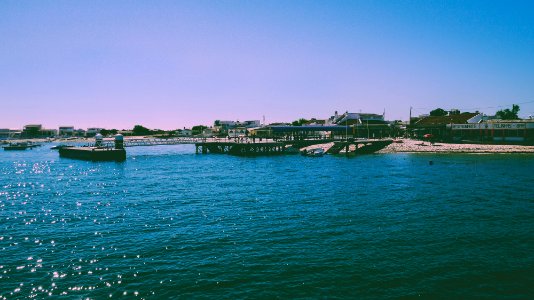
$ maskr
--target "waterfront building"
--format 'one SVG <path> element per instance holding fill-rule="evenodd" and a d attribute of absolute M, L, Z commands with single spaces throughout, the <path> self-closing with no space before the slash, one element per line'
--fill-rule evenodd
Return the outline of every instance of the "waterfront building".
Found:
<path fill-rule="evenodd" d="M 22 136 L 25 137 L 40 137 L 42 129 L 43 129 L 41 124 L 28 124 L 30 125 L 26 125 L 23 127 Z"/>
<path fill-rule="evenodd" d="M 176 135 L 179 136 L 192 136 L 192 130 L 190 129 L 183 128 L 185 129 L 177 129 L 176 131 Z"/>
<path fill-rule="evenodd" d="M 393 124 L 384 120 L 384 114 L 362 113 L 352 113 L 346 112 L 340 115 L 336 110 L 334 115 L 327 119 L 322 120 L 313 118 L 305 122 L 300 126 L 294 126 L 283 123 L 275 123 L 259 128 L 252 128 L 249 135 L 255 137 L 271 137 L 279 139 L 302 139 L 315 138 L 319 139 L 330 138 L 363 138 L 367 139 L 391 137 L 396 132 Z"/>
<path fill-rule="evenodd" d="M 216 135 L 217 134 L 217 130 L 213 128 L 206 128 L 202 130 L 202 136 L 207 137 L 212 137 Z"/>
<path fill-rule="evenodd" d="M 75 133 L 75 131 L 74 126 L 60 126 L 58 131 L 58 135 L 60 136 L 69 137 L 74 135 Z"/>
<path fill-rule="evenodd" d="M 19 131 L 21 130 L 15 130 L 4 128 L 0 128 L 0 140 L 4 140 L 7 139 L 20 137 L 21 132 Z"/>
<path fill-rule="evenodd" d="M 367 124 L 374 125 L 378 124 L 382 125 L 387 123 L 384 119 L 384 114 L 380 115 L 381 114 L 367 113 L 349 113 L 348 111 L 339 116 L 337 110 L 334 115 L 329 118 L 326 123 L 329 125 L 346 125 L 363 124 Z"/>
<path fill-rule="evenodd" d="M 52 137 L 57 135 L 57 130 L 53 129 L 44 129 L 41 124 L 29 124 L 31 125 L 26 125 L 23 127 L 23 131 L 21 132 L 20 136 L 24 138 L 37 138 L 48 137 Z"/>
<path fill-rule="evenodd" d="M 0 139 L 8 139 L 10 134 L 10 129 L 8 129 L 0 128 Z"/>
<path fill-rule="evenodd" d="M 530 119 L 525 120 L 492 120 L 476 123 L 460 124 L 456 123 L 447 125 L 447 126 L 451 133 L 451 140 L 455 142 L 468 141 L 474 142 L 493 143 L 534 144 L 534 120 Z"/>
<path fill-rule="evenodd" d="M 241 122 L 239 121 L 216 120 L 215 122 L 214 120 L 213 130 L 214 134 L 221 136 L 232 136 L 229 132 L 230 129 L 241 128 L 256 128 L 261 126 L 261 124 L 260 120 L 249 120 Z M 232 130 L 232 134 L 236 133 Z"/>
<path fill-rule="evenodd" d="M 78 129 L 76 130 L 75 130 L 73 134 L 76 136 L 80 137 L 84 137 L 86 134 L 86 130 L 82 129 Z"/>
<path fill-rule="evenodd" d="M 323 119 L 321 119 L 311 118 L 311 119 L 307 121 L 305 125 L 326 125 L 327 120 Z"/>
<path fill-rule="evenodd" d="M 444 116 L 430 116 L 422 117 L 416 121 L 412 120 L 408 126 L 408 129 L 411 136 L 415 138 L 423 139 L 425 135 L 429 134 L 436 140 L 447 141 L 451 141 L 451 132 L 447 125 L 454 124 L 475 124 L 482 121 L 483 115 L 479 113 L 472 113 L 466 112 L 462 113 L 454 113 Z"/>
<path fill-rule="evenodd" d="M 245 127 L 235 127 L 228 130 L 228 137 L 231 138 L 238 138 L 247 136 L 248 132 L 247 128 Z"/>
<path fill-rule="evenodd" d="M 346 135 L 356 138 L 378 138 L 391 137 L 393 130 L 393 126 L 386 121 L 385 120 L 385 114 L 365 113 L 354 113 L 346 112 L 340 115 L 336 111 L 334 115 L 329 118 L 326 122 L 327 125 L 335 125 L 348 127 L 349 131 Z"/>
<path fill-rule="evenodd" d="M 92 128 L 88 128 L 85 134 L 86 137 L 92 137 L 97 136 L 95 135 L 99 133 L 105 128 L 101 128 L 93 127 Z"/>

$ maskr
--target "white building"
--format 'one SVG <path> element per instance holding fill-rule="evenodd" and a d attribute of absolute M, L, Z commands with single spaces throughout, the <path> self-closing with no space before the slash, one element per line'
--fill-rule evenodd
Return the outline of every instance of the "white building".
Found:
<path fill-rule="evenodd" d="M 192 130 L 190 129 L 183 128 L 185 129 L 180 129 L 176 130 L 176 134 L 179 136 L 192 136 Z"/>
<path fill-rule="evenodd" d="M 247 134 L 247 128 L 245 127 L 236 127 L 228 130 L 228 137 L 231 138 L 245 137 Z"/>
<path fill-rule="evenodd" d="M 339 115 L 337 111 L 336 111 L 334 116 L 330 117 L 327 122 L 328 125 L 342 125 L 365 124 L 382 124 L 386 123 L 384 119 L 384 114 L 362 113 L 349 113 L 348 111 L 343 114 Z"/>

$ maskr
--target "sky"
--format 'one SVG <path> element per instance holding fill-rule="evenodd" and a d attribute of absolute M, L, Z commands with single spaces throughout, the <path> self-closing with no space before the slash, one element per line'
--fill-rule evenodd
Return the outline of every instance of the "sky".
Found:
<path fill-rule="evenodd" d="M 68 124 L 79 128 L 96 127 L 128 129 L 138 124 L 154 129 L 176 129 L 200 124 L 212 125 L 214 120 L 264 120 L 268 122 L 290 122 L 299 118 L 327 118 L 337 111 L 385 113 L 388 120 L 408 120 L 411 106 L 413 115 L 424 114 L 436 108 L 492 113 L 519 103 L 522 117 L 534 115 L 534 1 L 339 1 L 333 0 L 237 1 L 97 1 L 50 1 L 0 0 L 0 128 L 20 128 L 27 124 L 42 124 L 49 129 Z"/>

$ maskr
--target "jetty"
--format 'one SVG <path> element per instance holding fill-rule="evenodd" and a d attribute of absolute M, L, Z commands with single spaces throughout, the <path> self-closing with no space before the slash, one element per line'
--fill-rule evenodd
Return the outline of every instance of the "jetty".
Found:
<path fill-rule="evenodd" d="M 115 136 L 114 141 L 113 147 L 103 144 L 103 139 L 102 135 L 98 134 L 95 138 L 95 145 L 91 146 L 77 147 L 70 147 L 64 146 L 59 148 L 59 153 L 60 157 L 70 158 L 75 159 L 95 161 L 122 161 L 126 160 L 126 150 L 124 149 L 123 136 L 119 134 Z"/>
<path fill-rule="evenodd" d="M 340 139 L 303 139 L 289 140 L 283 139 L 279 140 L 268 138 L 236 138 L 232 139 L 226 138 L 187 137 L 167 138 L 140 138 L 124 139 L 122 135 L 116 135 L 113 140 L 105 139 L 99 134 L 95 138 L 96 142 L 94 146 L 74 147 L 60 147 L 59 153 L 61 157 L 98 161 L 122 161 L 126 159 L 126 147 L 167 145 L 190 144 L 195 145 L 195 154 L 226 154 L 240 156 L 254 156 L 283 155 L 299 153 L 307 147 L 316 146 L 328 154 L 369 154 L 381 150 L 393 142 L 389 139 L 356 139 L 352 138 Z"/>
<path fill-rule="evenodd" d="M 123 147 L 146 146 L 168 145 L 189 144 L 195 144 L 201 142 L 205 142 L 225 140 L 225 139 L 210 138 L 200 137 L 177 137 L 173 138 L 134 138 L 124 139 Z M 109 147 L 113 147 L 115 142 L 112 140 L 105 139 L 107 140 L 102 140 L 102 146 Z"/>
<path fill-rule="evenodd" d="M 393 141 L 389 139 L 387 140 L 362 140 L 351 139 L 344 141 L 335 141 L 331 147 L 327 149 L 326 153 L 331 154 L 338 154 L 342 151 L 347 154 L 351 153 L 358 154 L 370 154 L 378 151 L 390 145 Z M 351 146 L 354 146 L 354 151 L 351 151 Z"/>
<path fill-rule="evenodd" d="M 245 156 L 270 155 L 276 155 L 285 154 L 286 146 L 283 142 L 251 142 L 253 143 L 235 141 L 231 142 L 227 141 L 211 141 L 209 142 L 205 142 L 195 143 L 196 153 L 209 154 L 227 154 Z"/>
<path fill-rule="evenodd" d="M 20 150 L 33 149 L 33 148 L 41 146 L 41 144 L 37 144 L 33 143 L 21 142 L 23 143 L 12 143 L 5 146 L 3 146 L 3 148 L 5 151 L 14 150 Z"/>
<path fill-rule="evenodd" d="M 59 149 L 59 153 L 60 157 L 70 158 L 77 159 L 95 161 L 122 161 L 126 160 L 126 150 L 122 149 L 104 148 L 96 147 L 65 147 Z"/>
<path fill-rule="evenodd" d="M 303 148 L 315 145 L 322 148 L 326 148 L 324 153 L 333 154 L 339 154 L 342 152 L 346 154 L 369 154 L 380 150 L 391 144 L 393 140 L 363 139 L 349 139 L 343 140 L 321 139 L 316 139 L 312 140 L 284 141 L 269 141 L 271 140 L 257 142 L 243 141 L 212 141 L 195 143 L 196 154 L 228 154 L 242 156 L 277 155 L 298 153 Z"/>

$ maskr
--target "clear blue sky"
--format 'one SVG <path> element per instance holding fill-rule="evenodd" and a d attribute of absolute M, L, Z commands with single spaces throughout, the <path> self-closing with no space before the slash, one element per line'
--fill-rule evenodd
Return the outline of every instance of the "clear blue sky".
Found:
<path fill-rule="evenodd" d="M 53 129 L 59 125 L 73 125 L 79 128 L 94 126 L 123 129 L 139 123 L 150 128 L 172 129 L 199 124 L 212 124 L 214 119 L 231 120 L 261 119 L 264 114 L 267 122 L 291 121 L 300 117 L 326 118 L 336 110 L 340 111 L 386 113 L 386 119 L 408 119 L 410 105 L 414 107 L 414 114 L 426 113 L 433 108 L 479 110 L 491 114 L 501 107 L 522 102 L 520 116 L 534 115 L 534 1 L 207 1 L 0 1 L 0 127 L 17 128 L 30 123 L 40 123 Z"/>

